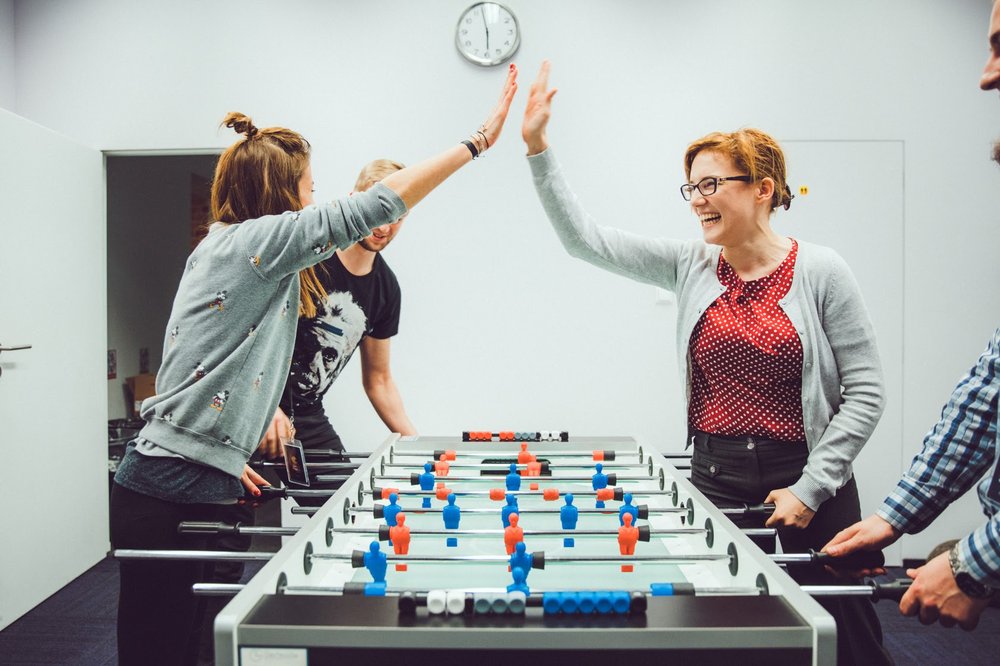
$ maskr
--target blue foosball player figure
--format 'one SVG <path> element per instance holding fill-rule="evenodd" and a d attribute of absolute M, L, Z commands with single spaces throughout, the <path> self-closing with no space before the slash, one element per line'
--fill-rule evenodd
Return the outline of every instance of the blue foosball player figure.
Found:
<path fill-rule="evenodd" d="M 384 583 L 386 578 L 387 564 L 387 558 L 386 554 L 381 552 L 379 544 L 376 540 L 370 543 L 369 551 L 364 556 L 364 565 L 373 577 L 373 581 L 377 583 Z"/>
<path fill-rule="evenodd" d="M 520 568 L 513 568 L 512 571 L 513 583 L 507 586 L 507 592 L 523 592 L 526 596 L 530 594 L 530 590 L 525 581 L 526 579 L 526 574 L 524 570 Z"/>
<path fill-rule="evenodd" d="M 507 504 L 502 509 L 501 514 L 503 527 L 505 528 L 510 526 L 509 516 L 513 513 L 518 513 L 519 510 L 516 495 L 510 494 L 509 493 L 505 496 Z"/>
<path fill-rule="evenodd" d="M 632 504 L 632 494 L 626 493 L 623 497 L 624 504 L 619 508 L 619 515 L 620 525 L 624 527 L 625 521 L 624 516 L 627 513 L 632 515 L 632 524 L 636 525 L 639 519 L 639 511 L 638 507 Z"/>
<path fill-rule="evenodd" d="M 510 473 L 506 475 L 506 489 L 509 491 L 519 491 L 521 484 L 521 477 L 517 471 L 517 467 L 515 463 L 510 463 Z"/>
<path fill-rule="evenodd" d="M 389 496 L 389 501 L 390 503 L 383 508 L 383 515 L 386 521 L 386 523 L 390 528 L 397 526 L 397 516 L 403 509 L 398 503 L 398 494 L 392 492 Z M 389 543 L 390 547 L 392 544 L 391 539 Z"/>
<path fill-rule="evenodd" d="M 523 541 L 516 544 L 514 552 L 509 559 L 509 564 L 511 571 L 518 569 L 524 571 L 525 581 L 532 568 L 533 560 L 532 556 L 526 552 L 526 546 Z"/>
<path fill-rule="evenodd" d="M 592 486 L 594 491 L 597 491 L 606 488 L 608 484 L 608 476 L 603 473 L 603 466 L 600 462 L 595 465 L 596 472 L 592 477 Z M 601 500 L 597 500 L 596 504 L 596 508 L 605 508 L 605 503 Z"/>
<path fill-rule="evenodd" d="M 419 484 L 422 491 L 433 491 L 435 487 L 435 475 L 433 471 L 433 465 L 429 462 L 424 464 L 424 473 L 420 474 L 419 479 Z M 422 503 L 422 508 L 431 508 L 431 501 L 430 497 L 424 497 Z"/>
<path fill-rule="evenodd" d="M 447 498 L 448 503 L 442 510 L 442 515 L 446 529 L 459 529 L 461 509 L 455 504 L 456 498 L 455 493 L 450 493 Z M 459 544 L 456 537 L 448 537 L 446 541 L 447 547 L 455 547 Z"/>
<path fill-rule="evenodd" d="M 563 530 L 575 530 L 578 521 L 579 511 L 573 504 L 574 499 L 572 494 L 568 494 L 564 496 L 565 504 L 560 510 L 560 518 Z M 574 547 L 575 543 L 575 538 L 564 538 L 564 547 Z"/>

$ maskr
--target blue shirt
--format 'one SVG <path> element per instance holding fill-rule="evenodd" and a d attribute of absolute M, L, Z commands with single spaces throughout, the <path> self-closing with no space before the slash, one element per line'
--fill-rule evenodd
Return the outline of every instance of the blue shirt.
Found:
<path fill-rule="evenodd" d="M 1000 469 L 997 464 L 998 380 L 1000 376 L 1000 328 L 998 328 L 977 363 L 959 383 L 944 408 L 940 420 L 925 437 L 923 449 L 914 459 L 909 469 L 876 513 L 902 532 L 911 533 L 919 532 L 930 523 L 952 502 L 978 482 L 978 491 L 983 510 L 988 519 L 986 523 L 958 542 L 958 554 L 973 578 L 991 587 L 1000 587 Z"/>

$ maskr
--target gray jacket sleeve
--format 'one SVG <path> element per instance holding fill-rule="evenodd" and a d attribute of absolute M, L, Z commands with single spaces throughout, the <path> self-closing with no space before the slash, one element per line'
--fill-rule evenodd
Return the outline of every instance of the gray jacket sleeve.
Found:
<path fill-rule="evenodd" d="M 569 188 L 551 148 L 528 157 L 537 193 L 550 222 L 568 253 L 589 263 L 634 280 L 674 290 L 677 285 L 677 269 L 684 242 L 677 240 L 645 237 L 616 228 L 597 225 Z"/>
<path fill-rule="evenodd" d="M 330 203 L 309 206 L 301 210 L 249 220 L 241 224 L 237 234 L 244 247 L 248 259 L 260 277 L 269 280 L 278 280 L 326 259 L 337 249 L 343 249 L 370 235 L 373 228 L 393 222 L 407 212 L 405 205 L 395 193 L 380 182 L 367 191 L 340 198 Z"/>
<path fill-rule="evenodd" d="M 816 295 L 819 318 L 817 336 L 825 336 L 831 350 L 836 368 L 820 369 L 824 393 L 839 402 L 819 440 L 813 445 L 801 478 L 790 489 L 803 503 L 814 509 L 831 497 L 849 480 L 852 472 L 851 464 L 871 436 L 883 412 L 885 388 L 875 333 L 857 283 L 845 261 L 833 251 L 826 251 L 824 258 L 826 279 L 819 280 Z"/>

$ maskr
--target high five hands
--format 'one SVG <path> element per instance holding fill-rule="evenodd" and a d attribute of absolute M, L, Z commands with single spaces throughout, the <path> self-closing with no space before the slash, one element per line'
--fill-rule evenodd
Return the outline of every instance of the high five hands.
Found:
<path fill-rule="evenodd" d="M 548 80 L 550 64 L 546 59 L 541 66 L 538 76 L 530 88 L 522 128 L 522 137 L 527 145 L 529 155 L 533 155 L 544 151 L 548 146 L 545 130 L 551 114 L 551 101 L 558 89 L 548 89 Z"/>
<path fill-rule="evenodd" d="M 508 69 L 508 74 L 498 104 L 479 130 L 486 142 L 486 148 L 493 146 L 499 137 L 510 108 L 512 101 L 517 89 L 517 78 L 518 70 L 515 64 L 511 63 Z"/>

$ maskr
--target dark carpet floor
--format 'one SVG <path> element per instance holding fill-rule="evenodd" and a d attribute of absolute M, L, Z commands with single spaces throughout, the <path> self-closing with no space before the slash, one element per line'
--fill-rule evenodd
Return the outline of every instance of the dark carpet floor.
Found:
<path fill-rule="evenodd" d="M 116 659 L 115 619 L 118 587 L 117 565 L 113 560 L 105 559 L 0 633 L 0 664 L 11 666 L 33 664 L 87 666 L 114 666 Z M 944 628 L 939 625 L 925 627 L 915 619 L 901 616 L 894 602 L 883 601 L 876 605 L 884 629 L 886 645 L 900 666 L 931 664 L 935 665 L 960 664 L 971 666 L 1000 664 L 1000 608 L 990 608 L 983 614 L 979 627 L 973 632 Z M 902 576 L 901 570 L 892 573 Z"/>

